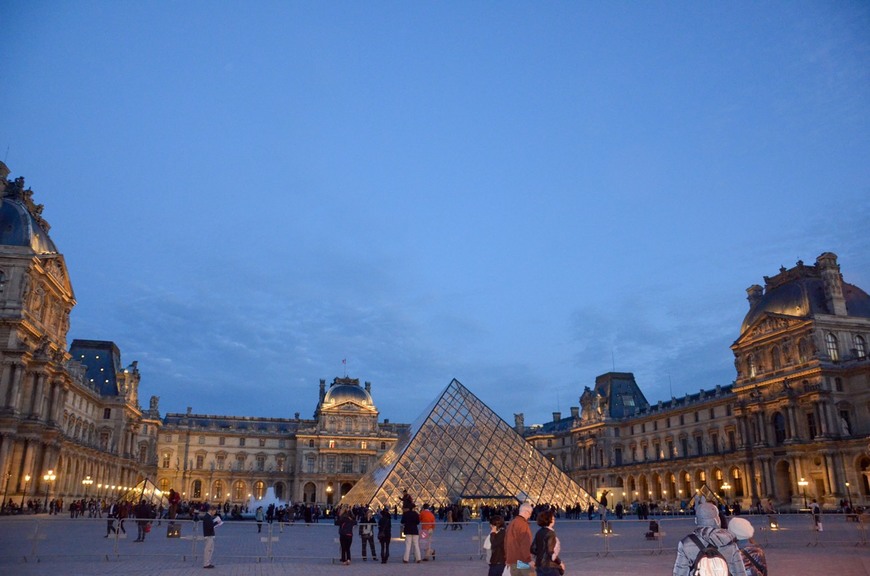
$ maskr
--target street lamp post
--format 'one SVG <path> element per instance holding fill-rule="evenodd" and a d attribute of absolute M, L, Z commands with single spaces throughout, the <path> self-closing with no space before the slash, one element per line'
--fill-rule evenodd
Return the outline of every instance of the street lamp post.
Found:
<path fill-rule="evenodd" d="M 7 506 L 7 500 L 8 488 L 9 482 L 11 478 L 11 472 L 7 472 L 5 476 L 5 486 L 3 500 L 0 504 L 0 512 L 5 513 Z"/>
<path fill-rule="evenodd" d="M 849 512 L 851 513 L 853 509 L 852 504 L 850 487 L 850 483 L 846 480 L 845 485 L 847 489 L 847 493 Z"/>
<path fill-rule="evenodd" d="M 24 506 L 24 502 L 26 494 L 27 485 L 31 478 L 32 477 L 28 474 L 27 473 L 24 477 L 24 483 L 20 507 L 19 512 L 23 512 Z"/>
<path fill-rule="evenodd" d="M 45 509 L 48 511 L 48 503 L 50 486 L 52 482 L 56 479 L 56 475 L 53 470 L 49 470 L 43 477 L 46 484 Z"/>
<path fill-rule="evenodd" d="M 810 482 L 806 481 L 802 476 L 798 484 L 802 489 L 803 496 L 804 502 L 804 509 L 808 509 L 808 506 L 806 492 L 806 487 L 809 483 Z"/>
<path fill-rule="evenodd" d="M 85 479 L 81 480 L 84 487 L 84 498 L 87 499 L 88 493 L 90 487 L 94 482 L 90 475 L 88 475 Z"/>

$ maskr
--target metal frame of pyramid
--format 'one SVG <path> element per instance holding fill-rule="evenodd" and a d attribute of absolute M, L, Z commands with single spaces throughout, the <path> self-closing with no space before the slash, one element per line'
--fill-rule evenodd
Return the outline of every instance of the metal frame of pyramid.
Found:
<path fill-rule="evenodd" d="M 490 503 L 514 504 L 523 502 L 544 503 L 564 507 L 579 504 L 585 509 L 594 499 L 457 380 L 453 380 L 369 472 L 342 499 L 343 505 L 379 508 L 399 505 L 403 489 L 408 491 L 418 504 L 442 505 L 459 501 L 469 504 Z"/>

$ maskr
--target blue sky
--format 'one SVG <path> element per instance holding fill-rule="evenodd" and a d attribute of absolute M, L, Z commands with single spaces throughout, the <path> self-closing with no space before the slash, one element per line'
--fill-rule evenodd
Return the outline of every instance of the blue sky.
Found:
<path fill-rule="evenodd" d="M 125 363 L 139 360 L 142 398 L 158 394 L 162 411 L 284 417 L 313 415 L 319 380 L 347 374 L 370 382 L 382 418 L 409 423 L 455 376 L 506 419 L 523 411 L 527 424 L 548 421 L 553 411 L 566 413 L 596 376 L 612 369 L 633 372 L 651 403 L 734 380 L 732 344 L 748 307 L 745 289 L 800 259 L 811 264 L 822 251 L 837 252 L 846 281 L 870 289 L 870 6 L 865 2 L 28 2 L 0 0 L 4 39 L 0 47 L 0 155 L 33 189 L 68 264 L 77 299 L 69 337 L 116 341 Z"/>

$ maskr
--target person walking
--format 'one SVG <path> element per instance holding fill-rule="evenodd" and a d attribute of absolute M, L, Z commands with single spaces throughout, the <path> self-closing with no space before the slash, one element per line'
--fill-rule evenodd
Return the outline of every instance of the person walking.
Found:
<path fill-rule="evenodd" d="M 747 576 L 734 536 L 727 530 L 720 527 L 719 511 L 713 503 L 704 502 L 696 506 L 695 517 L 696 529 L 678 542 L 677 555 L 673 570 L 673 576 L 689 576 L 694 573 L 695 564 L 701 561 L 711 561 L 726 566 L 730 576 Z M 704 552 L 709 546 L 715 549 L 714 557 L 705 557 Z"/>
<path fill-rule="evenodd" d="M 530 550 L 532 541 L 531 531 L 528 522 L 533 510 L 531 504 L 523 503 L 520 507 L 517 515 L 511 521 L 506 531 L 505 538 L 505 559 L 510 571 L 511 576 L 534 576 L 533 561 Z"/>
<path fill-rule="evenodd" d="M 728 524 L 728 531 L 733 534 L 737 542 L 737 546 L 740 551 L 744 566 L 747 576 L 767 576 L 767 567 L 766 558 L 763 549 L 753 540 L 754 528 L 748 520 L 742 517 L 731 518 Z"/>
<path fill-rule="evenodd" d="M 502 576 L 506 565 L 505 552 L 505 522 L 501 515 L 492 515 L 489 520 L 490 526 L 489 542 L 490 548 L 489 567 L 488 576 Z"/>
<path fill-rule="evenodd" d="M 337 518 L 336 522 L 339 528 L 339 537 L 341 552 L 341 563 L 348 566 L 351 562 L 351 548 L 353 536 L 353 530 L 356 522 L 350 509 L 345 507 L 340 513 Z"/>
<path fill-rule="evenodd" d="M 387 563 L 389 556 L 389 550 L 391 538 L 392 516 L 388 507 L 384 506 L 378 521 L 378 539 L 380 544 L 381 554 L 381 563 Z"/>
<path fill-rule="evenodd" d="M 107 512 L 107 533 L 105 538 L 109 538 L 110 534 L 116 534 L 117 530 L 115 528 L 115 518 L 117 515 L 117 504 L 113 501 L 109 506 Z"/>
<path fill-rule="evenodd" d="M 420 520 L 420 516 L 416 511 L 413 501 L 405 510 L 402 516 L 401 522 L 405 536 L 405 549 L 403 559 L 403 563 L 409 563 L 411 549 L 414 548 L 416 563 L 420 563 L 422 558 L 421 555 L 419 539 Z"/>
<path fill-rule="evenodd" d="M 565 566 L 560 558 L 561 544 L 554 531 L 555 515 L 551 509 L 547 509 L 540 512 L 536 519 L 539 529 L 534 538 L 531 547 L 531 552 L 535 557 L 536 576 L 559 576 L 565 572 Z"/>
<path fill-rule="evenodd" d="M 201 518 L 202 530 L 204 540 L 203 561 L 203 568 L 210 569 L 214 569 L 213 558 L 215 543 L 215 528 L 222 524 L 222 519 L 217 513 L 217 508 L 211 508 L 208 503 L 204 503 L 201 508 L 203 514 Z"/>

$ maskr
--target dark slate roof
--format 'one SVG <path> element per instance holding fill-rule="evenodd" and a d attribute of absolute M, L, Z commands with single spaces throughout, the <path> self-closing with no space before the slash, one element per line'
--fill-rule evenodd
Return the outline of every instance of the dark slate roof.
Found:
<path fill-rule="evenodd" d="M 81 340 L 73 340 L 69 351 L 72 359 L 85 366 L 85 376 L 87 383 L 94 386 L 102 396 L 119 396 L 119 390 L 116 375 L 120 370 L 120 351 L 114 343 L 109 341 Z"/>
<path fill-rule="evenodd" d="M 40 223 L 28 209 L 26 203 L 18 197 L 12 196 L 5 196 L 0 203 L 0 245 L 30 247 L 36 254 L 55 254 L 59 252 L 47 232 Z"/>
<path fill-rule="evenodd" d="M 799 261 L 796 266 L 790 269 L 781 268 L 780 273 L 772 277 L 765 277 L 765 285 L 764 294 L 750 309 L 743 321 L 740 332 L 743 333 L 767 313 L 803 318 L 813 317 L 818 314 L 834 314 L 829 308 L 825 295 L 824 283 L 817 265 L 807 265 Z M 848 316 L 870 318 L 870 296 L 857 286 L 843 282 L 843 294 Z"/>
<path fill-rule="evenodd" d="M 595 391 L 608 400 L 609 416 L 617 419 L 631 416 L 646 408 L 650 405 L 636 382 L 633 373 L 610 372 L 596 377 L 595 386 Z"/>

